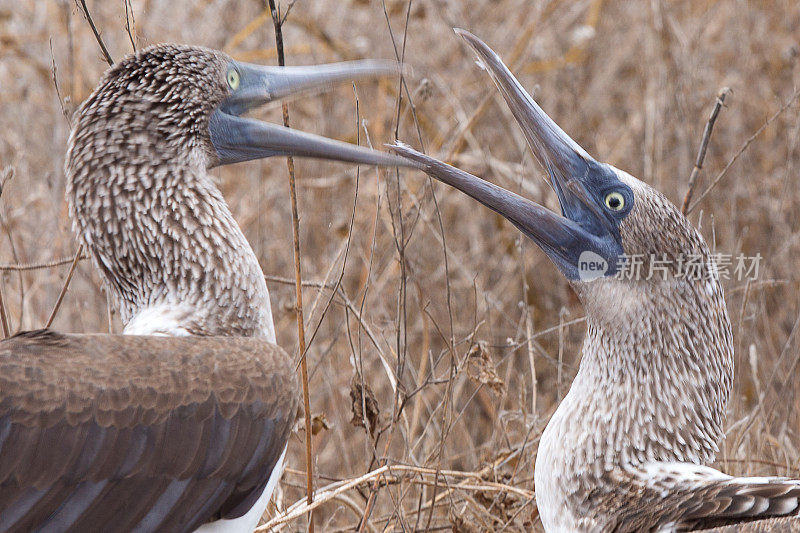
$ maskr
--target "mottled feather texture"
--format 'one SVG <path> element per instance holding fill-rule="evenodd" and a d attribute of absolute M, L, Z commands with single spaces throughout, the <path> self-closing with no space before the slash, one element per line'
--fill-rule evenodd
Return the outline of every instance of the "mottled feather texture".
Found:
<path fill-rule="evenodd" d="M 252 338 L 123 336 L 119 335 L 64 335 L 44 330 L 18 335 L 0 343 L 0 531 L 28 531 L 34 528 L 47 531 L 126 531 L 140 527 L 150 531 L 188 531 L 212 519 L 238 517 L 248 510 L 261 492 L 286 443 L 298 407 L 296 378 L 285 351 L 262 339 Z"/>
<path fill-rule="evenodd" d="M 223 53 L 199 47 L 156 45 L 128 57 L 108 70 L 99 85 L 79 109 L 69 141 L 65 170 L 67 180 L 66 195 L 76 231 L 92 256 L 120 310 L 121 320 L 136 333 L 220 335 L 257 335 L 275 341 L 268 291 L 258 261 L 207 169 L 218 163 L 207 125 L 212 112 L 229 93 L 224 77 L 230 58 Z M 158 318 L 144 321 L 140 316 L 144 314 Z"/>
<path fill-rule="evenodd" d="M 548 531 L 684 531 L 797 512 L 800 482 L 776 478 L 733 478 L 703 466 L 713 461 L 724 436 L 723 427 L 733 376 L 733 347 L 730 323 L 720 283 L 711 275 L 712 258 L 704 239 L 662 194 L 624 172 L 615 169 L 621 180 L 635 192 L 634 208 L 620 226 L 625 255 L 644 258 L 640 279 L 605 278 L 573 284 L 587 312 L 587 330 L 579 371 L 570 389 L 543 433 L 537 456 L 535 478 L 537 501 L 542 521 Z M 701 279 L 677 276 L 680 258 L 694 255 L 704 258 Z M 650 257 L 665 258 L 672 266 L 665 280 L 660 273 L 648 280 Z M 759 527 L 755 521 L 746 527 Z"/>
<path fill-rule="evenodd" d="M 220 52 L 195 47 L 158 45 L 129 56 L 110 69 L 77 113 L 66 160 L 67 198 L 76 230 L 118 304 L 126 333 L 146 333 L 153 336 L 63 335 L 48 331 L 29 332 L 0 343 L 0 531 L 190 531 L 212 520 L 245 517 L 258 500 L 264 504 L 254 511 L 260 515 L 269 497 L 261 498 L 285 448 L 297 408 L 297 383 L 288 356 L 273 343 L 275 338 L 268 292 L 258 261 L 207 170 L 218 162 L 208 131 L 209 116 L 229 92 L 224 80 L 229 58 Z"/>
<path fill-rule="evenodd" d="M 609 478 L 617 483 L 617 491 L 597 503 L 606 507 L 617 507 L 618 511 L 604 527 L 610 531 L 693 531 L 728 525 L 743 527 L 762 527 L 768 520 L 748 521 L 757 518 L 797 513 L 800 494 L 800 482 L 778 478 L 753 477 L 749 478 L 734 478 L 708 467 L 684 463 L 650 463 L 611 472 Z"/>
<path fill-rule="evenodd" d="M 714 528 L 718 531 L 794 531 L 800 528 L 799 508 L 800 480 L 777 478 L 734 478 L 704 465 L 714 460 L 724 435 L 723 428 L 734 368 L 731 326 L 713 258 L 702 236 L 664 195 L 623 171 L 607 166 L 632 191 L 633 207 L 620 222 L 619 233 L 629 265 L 618 275 L 571 282 L 586 311 L 587 330 L 579 370 L 570 389 L 551 418 L 540 439 L 534 474 L 537 508 L 546 532 L 590 532 L 687 531 Z M 473 195 L 478 178 L 459 177 L 444 164 L 408 147 L 394 145 L 394 150 L 422 164 L 428 174 Z M 515 223 L 504 211 L 488 204 Z"/>
<path fill-rule="evenodd" d="M 708 533 L 800 533 L 800 518 L 795 516 L 791 517 L 782 517 L 765 520 L 758 520 L 750 522 L 741 521 L 735 524 L 722 526 L 713 527 L 706 529 L 697 529 L 697 531 L 705 531 Z"/>

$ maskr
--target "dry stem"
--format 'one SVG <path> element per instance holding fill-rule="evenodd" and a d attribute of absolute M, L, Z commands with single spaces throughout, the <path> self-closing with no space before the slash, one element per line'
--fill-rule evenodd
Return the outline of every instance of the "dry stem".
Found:
<path fill-rule="evenodd" d="M 296 316 L 297 322 L 299 350 L 301 357 L 301 372 L 303 399 L 305 427 L 305 434 L 307 498 L 307 502 L 310 506 L 313 501 L 313 466 L 311 416 L 309 389 L 309 381 L 305 337 L 302 296 L 301 258 L 300 251 L 299 221 L 295 180 L 295 171 L 293 158 L 288 156 L 287 161 L 292 218 L 295 274 Z M 279 66 L 285 66 L 282 31 L 282 20 L 275 4 L 275 0 L 267 0 L 274 26 Z M 290 127 L 288 105 L 283 102 L 282 107 L 283 122 L 285 127 Z M 313 514 L 309 508 L 308 519 L 308 532 L 313 533 L 314 529 Z"/>
<path fill-rule="evenodd" d="M 701 170 L 715 122 L 727 96 L 730 92 L 729 87 L 723 87 L 718 93 L 714 106 L 706 124 L 698 153 L 695 164 L 690 176 L 688 183 L 688 189 L 682 202 L 681 211 L 682 215 L 687 215 L 690 201 L 695 189 L 698 175 Z"/>
<path fill-rule="evenodd" d="M 78 263 L 82 257 L 84 247 L 81 243 L 73 259 L 65 281 L 62 287 L 53 309 L 46 323 L 45 328 L 49 328 L 52 324 L 60 308 L 69 286 Z"/>
<path fill-rule="evenodd" d="M 771 123 L 785 112 L 797 99 L 800 94 L 800 88 L 798 88 L 782 106 L 757 130 L 746 140 L 738 151 L 729 161 L 723 169 L 706 189 L 701 194 L 697 200 L 692 204 L 686 213 L 691 213 L 695 208 L 716 186 L 724 177 L 732 166 L 747 149 L 750 145 Z"/>

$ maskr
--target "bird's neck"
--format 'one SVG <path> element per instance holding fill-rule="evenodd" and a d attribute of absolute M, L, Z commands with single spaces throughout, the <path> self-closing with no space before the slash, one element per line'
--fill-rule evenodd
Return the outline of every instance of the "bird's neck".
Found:
<path fill-rule="evenodd" d="M 694 281 L 678 280 L 636 282 L 605 279 L 580 294 L 587 312 L 587 330 L 579 371 L 568 393 L 550 420 L 540 442 L 535 473 L 537 496 L 554 498 L 553 507 L 568 505 L 586 497 L 586 492 L 599 489 L 596 485 L 605 473 L 619 467 L 637 466 L 652 461 L 685 461 L 701 464 L 713 461 L 723 434 L 725 411 L 733 377 L 732 338 L 729 320 L 721 289 L 715 280 Z"/>
<path fill-rule="evenodd" d="M 92 256 L 108 288 L 118 305 L 126 334 L 179 334 L 263 336 L 274 342 L 275 338 L 268 292 L 258 261 L 217 187 L 201 165 L 173 165 L 126 167 L 111 165 L 97 169 L 68 168 L 67 196 L 76 231 Z"/>

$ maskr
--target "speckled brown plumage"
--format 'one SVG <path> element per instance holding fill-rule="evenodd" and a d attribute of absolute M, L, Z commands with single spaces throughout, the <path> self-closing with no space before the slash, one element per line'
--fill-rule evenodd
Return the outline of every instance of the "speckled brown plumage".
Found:
<path fill-rule="evenodd" d="M 64 335 L 48 331 L 23 333 L 0 343 L 0 531 L 147 531 L 186 532 L 221 519 L 225 528 L 251 527 L 257 522 L 283 469 L 282 458 L 297 409 L 297 385 L 288 355 L 273 344 L 275 339 L 268 292 L 257 259 L 207 170 L 219 161 L 209 133 L 209 117 L 229 93 L 224 77 L 231 59 L 219 52 L 197 47 L 158 45 L 129 56 L 110 69 L 77 113 L 66 157 L 67 197 L 74 224 L 117 304 L 127 333 L 183 336 Z"/>
<path fill-rule="evenodd" d="M 268 293 L 258 261 L 208 171 L 218 160 L 210 139 L 208 123 L 211 113 L 229 93 L 225 80 L 226 65 L 231 59 L 221 52 L 197 47 L 161 44 L 136 53 L 110 68 L 90 97 L 80 106 L 70 138 L 65 167 L 67 182 L 66 194 L 75 229 L 87 248 L 120 310 L 121 319 L 130 332 L 217 335 L 258 335 L 275 340 Z M 163 322 L 163 330 L 140 327 L 142 322 Z"/>
<path fill-rule="evenodd" d="M 800 480 L 729 476 L 706 465 L 713 462 L 724 437 L 724 422 L 734 374 L 733 341 L 729 317 L 713 258 L 703 237 L 664 195 L 625 172 L 595 160 L 563 132 L 529 96 L 494 51 L 476 37 L 463 30 L 456 30 L 470 45 L 508 103 L 533 152 L 546 169 L 561 204 L 560 216 L 526 199 L 400 144 L 392 149 L 422 165 L 430 176 L 461 190 L 508 219 L 542 248 L 571 284 L 585 308 L 587 329 L 578 374 L 541 435 L 534 470 L 536 501 L 543 526 L 547 532 L 594 532 L 685 531 L 717 528 L 721 531 L 793 530 L 800 520 Z"/>
<path fill-rule="evenodd" d="M 713 260 L 703 237 L 662 194 L 624 172 L 614 168 L 620 180 L 632 189 L 636 203 L 619 228 L 626 255 L 643 257 L 643 275 L 633 279 L 609 277 L 571 283 L 586 310 L 587 330 L 578 374 L 540 439 L 535 472 L 537 506 L 547 531 L 691 531 L 726 526 L 743 531 L 767 531 L 773 522 L 779 527 L 794 528 L 798 518 L 762 519 L 769 516 L 799 513 L 800 481 L 777 478 L 734 478 L 702 465 L 713 463 L 724 435 L 723 428 L 733 377 L 733 348 L 730 324 L 719 280 L 711 275 Z M 445 180 L 450 167 L 402 145 L 394 150 L 423 164 L 430 175 Z M 677 275 L 680 255 L 702 257 L 700 279 Z M 669 259 L 666 277 L 647 278 L 650 255 Z"/>
<path fill-rule="evenodd" d="M 259 496 L 288 439 L 298 402 L 295 393 L 276 397 L 276 391 L 296 391 L 296 378 L 285 353 L 278 347 L 258 338 L 183 337 L 176 338 L 110 335 L 66 335 L 44 330 L 17 335 L 0 344 L 0 531 L 58 530 L 87 531 L 127 531 L 139 526 L 152 531 L 188 531 L 214 518 L 240 516 Z"/>
<path fill-rule="evenodd" d="M 713 527 L 706 529 L 698 529 L 698 531 L 704 531 L 708 533 L 800 533 L 800 518 L 796 517 L 780 517 L 766 520 L 758 520 L 751 522 L 742 521 L 737 524 Z"/>
<path fill-rule="evenodd" d="M 626 527 L 625 511 L 633 500 L 619 489 L 631 475 L 628 471 L 653 462 L 687 462 L 706 465 L 714 460 L 723 436 L 723 424 L 733 377 L 733 348 L 729 319 L 719 283 L 705 274 L 700 280 L 680 279 L 671 274 L 667 279 L 624 279 L 608 278 L 572 283 L 586 310 L 587 328 L 580 368 L 572 386 L 545 430 L 539 449 L 540 465 L 551 463 L 547 476 L 539 479 L 537 498 L 545 501 L 561 492 L 562 503 L 576 510 L 577 526 L 586 529 L 609 526 L 606 521 L 617 517 L 617 531 L 639 531 L 640 523 Z M 706 267 L 710 253 L 701 236 L 659 192 L 620 172 L 635 194 L 635 206 L 620 228 L 626 254 L 633 256 L 696 254 L 704 258 Z M 641 495 L 636 506 L 643 505 L 648 484 L 631 481 L 632 490 Z M 652 524 L 661 520 L 652 506 L 646 507 Z"/>
<path fill-rule="evenodd" d="M 156 45 L 132 54 L 110 69 L 76 114 L 65 161 L 67 201 L 78 237 L 88 250 L 120 312 L 126 336 L 75 336 L 43 331 L 19 335 L 0 344 L 0 531 L 198 531 L 212 533 L 249 531 L 258 523 L 282 474 L 289 433 L 297 410 L 297 387 L 288 356 L 276 346 L 269 295 L 259 263 L 209 173 L 211 167 L 279 155 L 295 155 L 377 165 L 407 164 L 394 156 L 243 117 L 247 111 L 266 102 L 340 81 L 398 73 L 394 62 L 365 61 L 309 67 L 272 67 L 236 62 L 222 52 L 194 46 Z"/>

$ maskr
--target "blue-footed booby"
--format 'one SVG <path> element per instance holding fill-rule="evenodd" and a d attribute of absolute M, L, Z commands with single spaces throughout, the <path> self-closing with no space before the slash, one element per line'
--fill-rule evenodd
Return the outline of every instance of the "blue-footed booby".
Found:
<path fill-rule="evenodd" d="M 124 326 L 124 335 L 71 335 L 45 330 L 22 333 L 0 343 L 0 531 L 52 532 L 137 531 L 178 532 L 253 531 L 283 470 L 283 460 L 298 404 L 297 384 L 289 356 L 276 345 L 268 291 L 256 257 L 209 173 L 211 167 L 278 155 L 292 155 L 378 165 L 409 164 L 398 157 L 243 117 L 251 108 L 306 90 L 321 89 L 334 82 L 399 73 L 393 62 L 364 61 L 309 67 L 269 67 L 238 62 L 221 52 L 198 47 L 159 44 L 129 56 L 110 69 L 76 114 L 65 164 L 66 194 L 74 226 L 119 309 Z"/>
<path fill-rule="evenodd" d="M 665 196 L 629 174 L 610 165 L 596 161 L 545 114 L 489 46 L 466 31 L 456 30 L 476 52 L 480 64 L 491 76 L 509 106 L 537 159 L 545 167 L 562 209 L 560 215 L 507 190 L 399 144 L 392 149 L 418 163 L 431 176 L 458 189 L 505 217 L 543 250 L 570 283 L 585 308 L 587 327 L 579 370 L 568 392 L 546 426 L 539 443 L 534 472 L 536 502 L 544 528 L 547 532 L 593 531 L 682 531 L 714 528 L 718 531 L 800 531 L 799 507 L 800 481 L 775 477 L 732 477 L 708 466 L 719 450 L 733 375 L 733 348 L 731 326 L 711 254 L 703 237 Z M 625 269 L 635 255 L 642 259 L 645 275 L 650 261 L 658 260 L 664 275 L 638 277 Z M 700 271 L 689 277 L 681 269 L 682 260 L 699 257 Z"/>

